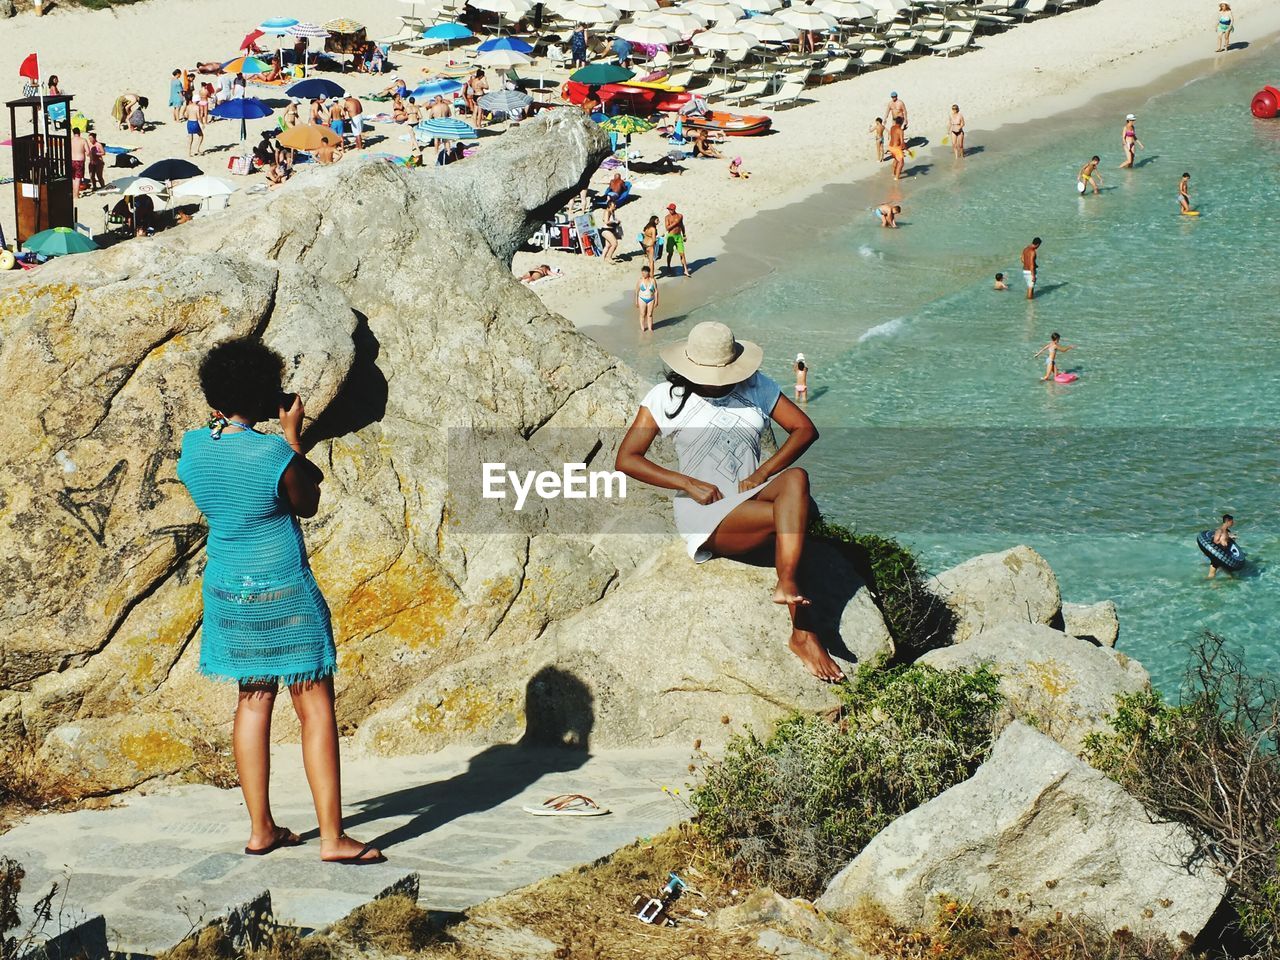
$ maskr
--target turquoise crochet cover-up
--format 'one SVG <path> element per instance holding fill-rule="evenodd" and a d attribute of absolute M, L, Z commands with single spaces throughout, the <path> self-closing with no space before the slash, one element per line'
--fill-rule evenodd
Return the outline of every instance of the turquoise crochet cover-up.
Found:
<path fill-rule="evenodd" d="M 336 672 L 336 655 L 329 610 L 310 569 L 300 526 L 280 488 L 280 480 L 295 455 L 283 438 L 250 430 L 223 432 L 219 438 L 207 428 L 185 432 L 176 474 L 208 521 L 207 560 L 202 589 L 204 606 L 200 659 L 201 672 L 211 677 L 242 681 L 276 681 L 285 685 L 322 679 Z"/>

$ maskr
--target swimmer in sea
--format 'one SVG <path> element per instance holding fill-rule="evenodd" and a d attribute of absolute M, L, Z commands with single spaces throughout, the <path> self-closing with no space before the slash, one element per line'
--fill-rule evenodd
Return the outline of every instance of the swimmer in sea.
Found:
<path fill-rule="evenodd" d="M 1098 172 L 1098 168 L 1100 164 L 1100 157 L 1095 155 L 1080 170 L 1077 179 L 1087 187 L 1091 185 L 1095 195 L 1099 194 L 1102 183 Z"/>
<path fill-rule="evenodd" d="M 1009 288 L 1002 271 L 995 274 L 994 290 L 999 291 L 1008 291 Z"/>
<path fill-rule="evenodd" d="M 1234 522 L 1234 517 L 1230 514 L 1223 514 L 1221 525 L 1215 530 L 1212 539 L 1213 543 L 1224 550 L 1229 551 L 1236 541 L 1231 532 Z M 1211 559 L 1208 578 L 1214 578 L 1219 564 Z"/>
<path fill-rule="evenodd" d="M 1189 193 L 1189 181 L 1191 177 L 1190 172 L 1184 172 L 1180 181 L 1177 199 L 1180 205 L 1180 212 L 1183 214 L 1191 214 L 1193 211 L 1191 205 Z"/>
<path fill-rule="evenodd" d="M 794 365 L 794 370 L 796 379 L 795 386 L 796 400 L 805 402 L 808 398 L 808 387 L 807 383 L 808 371 L 807 363 L 803 353 L 798 353 Z"/>
<path fill-rule="evenodd" d="M 882 227 L 889 228 L 897 228 L 896 217 L 901 211 L 901 206 L 885 202 L 872 210 L 874 216 L 879 220 Z"/>
<path fill-rule="evenodd" d="M 1058 354 L 1068 352 L 1076 347 L 1072 345 L 1065 345 L 1060 342 L 1060 336 L 1059 332 L 1052 332 L 1050 341 L 1034 354 L 1032 359 L 1039 358 L 1043 353 L 1046 357 L 1046 373 L 1041 382 L 1048 381 L 1054 378 L 1059 373 L 1056 362 Z"/>

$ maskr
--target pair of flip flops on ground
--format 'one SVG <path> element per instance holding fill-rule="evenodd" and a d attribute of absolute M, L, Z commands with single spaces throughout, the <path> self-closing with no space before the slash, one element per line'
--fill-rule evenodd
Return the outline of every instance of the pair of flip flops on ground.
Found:
<path fill-rule="evenodd" d="M 523 806 L 524 812 L 535 816 L 590 817 L 605 815 L 611 812 L 608 808 L 602 807 L 590 797 L 580 794 L 564 794 L 549 798 L 539 806 Z"/>
<path fill-rule="evenodd" d="M 251 856 L 264 856 L 278 849 L 303 845 L 303 840 L 286 827 L 277 827 L 274 840 L 266 847 L 258 848 L 244 847 L 244 854 Z M 321 862 L 351 865 L 368 865 L 386 862 L 386 857 L 380 854 L 377 858 L 366 856 L 373 848 L 373 844 L 366 844 L 355 856 L 330 860 L 325 860 Z"/>

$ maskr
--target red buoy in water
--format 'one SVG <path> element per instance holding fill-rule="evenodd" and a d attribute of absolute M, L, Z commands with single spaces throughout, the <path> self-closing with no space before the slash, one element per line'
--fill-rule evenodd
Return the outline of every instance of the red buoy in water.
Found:
<path fill-rule="evenodd" d="M 1280 90 L 1272 86 L 1266 86 L 1255 95 L 1251 103 L 1251 111 L 1254 116 L 1260 119 L 1273 119 L 1280 116 Z"/>

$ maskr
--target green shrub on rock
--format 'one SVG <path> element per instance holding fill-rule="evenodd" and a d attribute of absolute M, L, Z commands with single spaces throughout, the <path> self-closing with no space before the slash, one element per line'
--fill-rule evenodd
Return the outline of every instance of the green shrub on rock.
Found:
<path fill-rule="evenodd" d="M 732 738 L 722 759 L 707 762 L 693 800 L 703 835 L 720 849 L 732 865 L 789 896 L 815 894 L 889 822 L 970 776 L 988 755 L 1001 702 L 997 676 L 984 668 L 971 672 L 945 672 L 919 665 L 884 669 L 869 664 L 840 692 L 844 705 L 835 718 L 796 714 L 781 722 L 765 740 L 750 732 Z"/>

